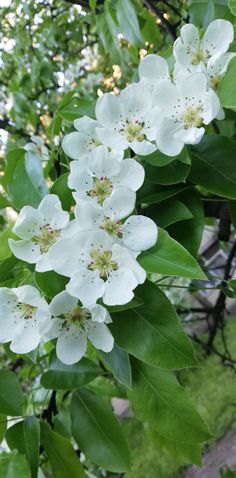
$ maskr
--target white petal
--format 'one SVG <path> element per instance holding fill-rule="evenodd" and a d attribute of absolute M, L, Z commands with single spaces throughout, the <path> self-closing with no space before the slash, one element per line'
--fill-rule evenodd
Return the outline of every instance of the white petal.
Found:
<path fill-rule="evenodd" d="M 104 282 L 99 276 L 98 272 L 89 270 L 84 268 L 80 268 L 75 272 L 73 273 L 69 282 L 66 286 L 66 290 L 73 296 L 76 297 L 86 306 L 93 304 L 103 295 L 105 287 Z"/>
<path fill-rule="evenodd" d="M 180 31 L 181 37 L 176 40 L 174 44 L 173 51 L 174 56 L 176 60 L 180 64 L 185 67 L 191 64 L 193 52 L 197 50 L 200 44 L 199 40 L 199 36 L 198 29 L 192 24 L 187 24 L 182 27 Z"/>
<path fill-rule="evenodd" d="M 96 112 L 96 117 L 100 124 L 112 129 L 115 122 L 120 121 L 121 110 L 120 109 L 120 100 L 118 97 L 111 93 L 105 93 L 97 100 L 95 112 Z"/>
<path fill-rule="evenodd" d="M 157 105 L 158 106 L 159 106 L 162 112 L 162 117 L 165 117 L 172 114 L 173 110 L 173 107 L 178 104 L 179 96 L 180 98 L 180 93 L 177 87 L 172 84 L 167 80 L 160 80 L 157 85 L 155 89 L 155 101 Z"/>
<path fill-rule="evenodd" d="M 100 178 L 104 176 L 109 178 L 116 175 L 119 171 L 122 163 L 118 160 L 115 159 L 114 154 L 110 155 L 107 148 L 104 146 L 99 146 L 90 154 L 89 161 L 89 167 L 92 173 L 95 177 Z"/>
<path fill-rule="evenodd" d="M 195 127 L 194 126 L 187 129 L 185 129 L 183 125 L 182 125 L 174 135 L 174 140 L 181 141 L 186 144 L 198 144 L 201 140 L 205 132 L 205 130 L 203 127 L 199 128 Z"/>
<path fill-rule="evenodd" d="M 49 260 L 53 270 L 58 273 L 62 275 L 70 277 L 73 272 L 78 266 L 77 258 L 75 256 L 75 250 L 81 252 L 86 241 L 88 233 L 83 231 L 78 231 L 80 232 L 75 234 L 71 237 L 62 237 L 50 248 L 49 253 Z"/>
<path fill-rule="evenodd" d="M 135 204 L 136 196 L 135 192 L 127 187 L 122 186 L 118 186 L 113 189 L 111 196 L 104 201 L 103 206 L 103 210 L 104 214 L 108 217 L 112 217 L 115 219 L 121 219 L 131 214 L 134 208 Z"/>
<path fill-rule="evenodd" d="M 221 19 L 217 19 L 210 23 L 204 35 L 203 40 L 203 44 L 204 48 L 209 54 L 211 56 L 217 53 L 225 53 L 228 49 L 230 44 L 233 40 L 234 36 L 234 31 L 232 23 L 226 20 Z"/>
<path fill-rule="evenodd" d="M 133 215 L 127 219 L 122 227 L 122 241 L 124 245 L 128 247 L 132 250 L 139 251 L 143 251 L 148 249 L 156 243 L 157 239 L 158 232 L 156 224 L 149 218 L 144 216 L 138 215 L 137 216 Z"/>
<path fill-rule="evenodd" d="M 101 142 L 110 148 L 114 150 L 123 150 L 127 149 L 129 145 L 127 140 L 125 136 L 122 135 L 111 129 L 105 128 L 100 128 L 100 127 L 95 129 L 99 138 Z M 117 131 L 120 130 L 118 126 Z"/>
<path fill-rule="evenodd" d="M 105 284 L 105 292 L 103 296 L 103 300 L 104 304 L 111 305 L 120 305 L 128 303 L 134 297 L 133 290 L 138 284 L 138 280 L 130 269 L 122 267 L 117 270 L 112 272 L 109 278 Z"/>
<path fill-rule="evenodd" d="M 93 186 L 93 181 L 91 172 L 89 171 L 88 162 L 87 160 L 85 161 L 80 160 L 82 161 L 72 161 L 70 164 L 70 172 L 68 178 L 68 185 L 70 189 L 74 189 L 79 192 L 81 196 L 85 196 L 86 197 L 87 192 L 91 190 Z"/>
<path fill-rule="evenodd" d="M 0 309 L 0 343 L 4 343 L 9 342 L 12 340 L 16 326 L 14 322 L 14 320 L 11 314 L 11 310 L 8 309 L 10 308 L 6 306 L 1 304 Z"/>
<path fill-rule="evenodd" d="M 179 87 L 182 93 L 183 97 L 187 97 L 194 100 L 202 99 L 202 96 L 206 94 L 205 93 L 207 89 L 207 77 L 204 73 L 200 73 L 196 72 L 198 73 L 193 73 L 191 74 L 187 77 L 180 83 Z"/>
<path fill-rule="evenodd" d="M 27 285 L 11 289 L 13 290 L 13 291 L 17 296 L 20 302 L 21 302 L 35 306 L 46 311 L 48 311 L 48 305 L 46 301 L 41 295 L 39 291 L 36 287 L 28 285 Z"/>
<path fill-rule="evenodd" d="M 40 231 L 41 221 L 40 215 L 36 209 L 30 206 L 24 206 L 21 210 L 19 215 L 13 228 L 13 232 L 21 238 L 24 239 L 29 239 L 33 237 L 34 235 L 38 235 Z"/>
<path fill-rule="evenodd" d="M 23 240 L 16 241 L 12 239 L 9 239 L 9 245 L 15 257 L 19 258 L 20 259 L 29 263 L 36 263 L 39 259 L 41 255 L 39 244 L 36 244 L 31 241 Z"/>
<path fill-rule="evenodd" d="M 90 151 L 90 149 L 88 144 L 90 140 L 85 136 L 77 132 L 71 132 L 65 136 L 62 142 L 62 147 L 66 155 L 73 159 L 74 160 L 78 160 L 83 159 L 89 155 Z"/>
<path fill-rule="evenodd" d="M 140 118 L 141 115 L 142 119 L 150 110 L 152 106 L 152 99 L 150 91 L 146 88 L 146 84 L 141 81 L 138 83 L 132 83 L 120 92 L 120 99 L 122 114 L 123 119 L 130 118 Z"/>
<path fill-rule="evenodd" d="M 146 273 L 144 270 L 135 259 L 131 252 L 126 248 L 121 246 L 118 244 L 114 244 L 112 248 L 112 256 L 117 263 L 118 261 L 119 267 L 128 268 L 132 271 L 135 276 L 140 284 L 144 282 L 146 278 Z"/>
<path fill-rule="evenodd" d="M 174 139 L 174 134 L 178 131 L 179 127 L 174 120 L 166 118 L 161 123 L 159 126 L 156 141 L 158 147 L 162 153 L 171 156 L 177 156 L 182 150 L 184 146 L 184 142 L 180 140 Z"/>
<path fill-rule="evenodd" d="M 44 272 L 52 270 L 52 265 L 50 261 L 50 258 L 49 251 L 46 253 L 42 253 L 38 259 L 36 265 L 35 270 L 38 272 Z"/>
<path fill-rule="evenodd" d="M 48 194 L 50 195 L 45 196 L 41 202 L 38 208 L 38 212 L 39 212 L 44 224 L 50 224 L 51 227 L 55 229 L 60 229 L 66 226 L 69 222 L 69 214 L 67 211 L 63 211 L 62 208 L 61 203 L 57 195 L 53 194 Z"/>
<path fill-rule="evenodd" d="M 131 148 L 136 154 L 145 156 L 146 155 L 150 154 L 156 150 L 157 149 L 156 145 L 146 140 L 144 140 L 140 142 L 139 141 L 135 141 L 131 143 L 129 143 Z M 127 161 L 126 159 L 125 161 Z"/>
<path fill-rule="evenodd" d="M 109 322 L 111 321 L 110 316 L 106 308 L 99 304 L 97 304 L 90 308 L 92 316 L 92 321 L 101 322 Z"/>
<path fill-rule="evenodd" d="M 62 292 L 56 295 L 52 300 L 49 308 L 52 315 L 56 317 L 66 313 L 70 312 L 77 306 L 78 300 L 70 295 L 65 291 L 62 291 Z"/>
<path fill-rule="evenodd" d="M 216 118 L 220 111 L 221 107 L 220 101 L 216 93 L 211 89 L 209 89 L 209 90 L 206 94 L 204 103 L 203 118 L 204 124 L 208 124 L 215 118 Z"/>
<path fill-rule="evenodd" d="M 22 322 L 19 327 L 16 328 L 14 332 L 14 337 L 11 343 L 10 348 L 13 352 L 21 354 L 29 353 L 30 351 L 35 350 L 39 343 L 41 338 L 39 333 L 37 324 L 30 323 L 30 319 L 26 320 L 22 319 Z"/>
<path fill-rule="evenodd" d="M 101 323 L 95 323 L 91 321 L 89 321 L 89 325 L 88 336 L 89 340 L 91 341 L 95 348 L 103 350 L 105 352 L 110 352 L 112 349 L 114 344 L 114 340 L 112 335 L 110 331 L 106 325 Z"/>
<path fill-rule="evenodd" d="M 6 305 L 8 304 L 13 307 L 18 303 L 18 299 L 15 293 L 10 289 L 6 287 L 1 287 L 0 290 L 0 305 Z"/>
<path fill-rule="evenodd" d="M 144 179 L 145 174 L 143 166 L 139 163 L 133 159 L 126 159 L 120 163 L 120 171 L 118 175 L 116 176 L 115 181 L 117 185 L 129 187 L 131 190 L 136 191 L 142 186 Z"/>
<path fill-rule="evenodd" d="M 82 134 L 88 137 L 92 138 L 95 132 L 95 128 L 98 126 L 98 122 L 95 120 L 87 116 L 83 116 L 83 117 L 76 119 L 73 124 L 74 124 L 74 127 Z"/>
<path fill-rule="evenodd" d="M 84 200 L 80 200 L 78 204 L 75 207 L 75 216 L 79 226 L 82 229 L 97 229 L 102 222 L 103 222 L 105 216 L 104 215 L 102 207 L 97 204 Z"/>
<path fill-rule="evenodd" d="M 207 71 L 210 78 L 221 76 L 226 72 L 228 65 L 230 61 L 236 54 L 236 53 L 232 52 L 228 52 L 230 53 L 225 53 L 223 54 L 219 53 L 215 55 L 212 56 L 209 60 L 207 66 Z"/>
<path fill-rule="evenodd" d="M 158 79 L 169 79 L 169 69 L 167 61 L 163 58 L 159 56 L 154 54 L 150 54 L 145 57 L 144 58 L 140 63 L 139 68 L 139 75 L 140 79 L 146 79 L 150 80 L 154 82 Z"/>
<path fill-rule="evenodd" d="M 85 355 L 87 347 L 87 341 L 86 334 L 82 331 L 77 336 L 73 336 L 70 331 L 66 331 L 57 339 L 56 352 L 57 356 L 62 362 L 66 364 L 71 365 L 77 362 Z"/>
<path fill-rule="evenodd" d="M 191 48 L 194 48 L 198 46 L 199 44 L 199 35 L 198 30 L 196 26 L 192 24 L 187 24 L 182 27 L 181 28 L 180 32 L 181 38 L 184 44 L 185 44 Z"/>

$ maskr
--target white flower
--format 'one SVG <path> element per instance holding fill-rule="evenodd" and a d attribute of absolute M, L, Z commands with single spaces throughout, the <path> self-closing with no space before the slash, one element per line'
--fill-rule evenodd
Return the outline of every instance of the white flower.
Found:
<path fill-rule="evenodd" d="M 124 304 L 129 302 L 134 297 L 133 290 L 139 283 L 143 283 L 146 277 L 146 273 L 134 258 L 131 252 L 127 249 L 113 242 L 112 238 L 104 231 L 79 231 L 70 238 L 62 238 L 50 249 L 50 262 L 54 270 L 60 274 L 71 277 L 66 287 L 67 291 L 73 296 L 78 298 L 81 302 L 87 306 L 95 303 L 99 298 L 103 298 L 103 302 L 108 305 Z"/>
<path fill-rule="evenodd" d="M 96 304 L 89 307 L 85 307 L 79 303 L 77 298 L 71 296 L 65 290 L 54 297 L 50 305 L 50 311 L 53 317 L 47 339 L 57 338 L 56 352 L 59 359 L 63 362 L 69 365 L 78 362 L 85 354 L 87 347 L 87 339 L 89 339 L 96 348 L 108 352 L 112 350 L 114 344 L 114 340 L 108 328 L 105 324 L 112 322 L 108 312 L 103 306 Z"/>
<path fill-rule="evenodd" d="M 174 43 L 173 53 L 177 63 L 184 67 L 195 67 L 195 71 L 198 71 L 202 64 L 205 66 L 213 55 L 225 53 L 228 49 L 230 44 L 233 40 L 234 34 L 233 25 L 228 21 L 222 19 L 218 19 L 210 23 L 201 41 L 200 39 L 198 30 L 193 24 L 187 24 L 182 27 L 180 31 L 180 36 Z"/>
<path fill-rule="evenodd" d="M 236 54 L 236 53 L 230 52 L 228 53 L 220 54 L 220 53 L 215 55 L 211 57 L 207 65 L 207 73 L 209 81 L 209 85 L 214 89 L 217 89 L 220 83 L 222 78 L 225 74 L 227 70 L 228 65 L 230 61 Z"/>
<path fill-rule="evenodd" d="M 150 218 L 139 215 L 130 216 L 123 224 L 120 219 L 122 218 L 117 210 L 112 211 L 108 218 L 104 213 L 102 207 L 96 204 L 93 204 L 87 201 L 79 201 L 75 208 L 75 216 L 78 222 L 78 226 L 82 229 L 100 229 L 106 232 L 115 240 L 122 245 L 136 252 L 148 249 L 156 243 L 157 239 L 157 226 Z"/>
<path fill-rule="evenodd" d="M 18 241 L 9 238 L 9 245 L 14 255 L 20 259 L 30 263 L 36 263 L 36 270 L 41 272 L 51 270 L 48 253 L 52 245 L 56 243 L 63 233 L 66 233 L 69 222 L 69 213 L 62 210 L 60 200 L 56 195 L 51 194 L 44 197 L 37 209 L 30 206 L 24 206 L 20 212 L 20 213 L 13 228 L 14 233 L 22 239 Z"/>
<path fill-rule="evenodd" d="M 36 288 L 29 285 L 11 289 L 5 288 L 0 288 L 0 342 L 4 343 L 11 342 L 10 348 L 13 352 L 22 354 L 27 353 L 35 349 L 38 345 L 45 327 L 47 327 L 47 322 L 50 322 L 50 315 L 48 305 L 44 298 L 42 298 L 39 292 Z"/>
<path fill-rule="evenodd" d="M 156 130 L 156 120 L 160 114 L 158 108 L 152 108 L 152 98 L 151 93 L 145 82 L 141 82 L 132 84 L 125 88 L 118 97 L 110 93 L 103 94 L 98 100 L 96 106 L 96 116 L 102 127 L 95 128 L 101 141 L 106 145 L 113 149 L 119 149 L 124 150 L 129 147 L 137 154 L 145 155 L 151 153 L 156 150 L 156 146 L 151 142 L 155 140 Z"/>
<path fill-rule="evenodd" d="M 159 82 L 156 88 L 155 95 L 157 103 L 162 110 L 162 118 L 159 123 L 156 141 L 157 145 L 161 152 L 170 156 L 174 156 L 179 154 L 185 144 L 195 144 L 199 143 L 205 131 L 203 126 L 208 124 L 218 115 L 220 108 L 220 103 L 218 97 L 212 89 L 208 89 L 207 80 L 206 76 L 201 73 L 193 73 L 181 81 L 178 86 L 173 85 L 167 80 L 163 80 Z"/>
<path fill-rule="evenodd" d="M 71 163 L 71 171 L 68 178 L 68 184 L 71 189 L 77 190 L 73 195 L 76 201 L 80 201 L 81 199 L 85 199 L 94 203 L 102 206 L 105 214 L 108 215 L 115 210 L 119 213 L 120 217 L 124 217 L 130 214 L 134 208 L 135 200 L 135 191 L 142 186 L 144 178 L 144 169 L 138 162 L 132 159 L 128 159 L 120 161 L 116 160 L 112 152 L 110 154 L 105 146 L 101 146 L 91 153 L 89 161 L 84 160 L 79 162 L 75 161 Z"/>
<path fill-rule="evenodd" d="M 75 160 L 80 160 L 87 159 L 92 151 L 102 144 L 96 132 L 97 127 L 101 126 L 97 121 L 86 116 L 85 116 L 74 121 L 74 126 L 77 131 L 67 134 L 64 138 L 62 143 L 62 147 L 66 155 Z M 114 151 L 118 159 L 123 159 L 123 151 Z"/>
<path fill-rule="evenodd" d="M 145 56 L 142 60 L 139 65 L 139 74 L 140 80 L 148 81 L 154 86 L 158 80 L 163 79 L 170 79 L 169 68 L 167 61 L 159 55 L 152 54 Z"/>
<path fill-rule="evenodd" d="M 41 161 L 48 161 L 49 157 L 49 152 L 42 139 L 43 138 L 41 138 L 37 136 L 32 136 L 31 138 L 32 142 L 30 142 L 25 145 L 24 146 L 25 151 L 33 152 L 37 157 L 41 159 Z"/>

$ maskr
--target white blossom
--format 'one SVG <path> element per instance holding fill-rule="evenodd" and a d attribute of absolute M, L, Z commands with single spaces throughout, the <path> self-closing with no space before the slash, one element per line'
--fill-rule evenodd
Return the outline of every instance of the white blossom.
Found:
<path fill-rule="evenodd" d="M 201 73 L 193 73 L 176 85 L 171 84 L 168 80 L 163 80 L 158 83 L 155 93 L 157 103 L 162 111 L 162 117 L 159 122 L 156 140 L 157 145 L 161 152 L 170 156 L 174 156 L 179 154 L 185 144 L 195 144 L 199 143 L 205 131 L 203 125 L 208 125 L 218 114 L 220 110 L 220 103 L 218 97 L 212 89 L 208 89 L 207 80 L 206 76 Z"/>
<path fill-rule="evenodd" d="M 82 229 L 102 229 L 121 245 L 125 246 L 134 251 L 143 251 L 153 246 L 157 240 L 157 226 L 150 218 L 140 215 L 131 215 L 125 222 L 121 222 L 122 214 L 120 218 L 119 210 L 115 209 L 111 213 L 109 217 L 104 214 L 102 207 L 97 204 L 90 203 L 90 202 L 81 200 L 75 207 L 75 216 L 78 222 L 78 226 Z"/>
<path fill-rule="evenodd" d="M 70 277 L 70 280 L 65 289 L 73 296 L 78 298 L 81 302 L 87 306 L 95 303 L 99 298 L 103 299 L 104 304 L 110 305 L 123 304 L 128 303 L 134 296 L 133 291 L 137 285 L 143 283 L 146 277 L 145 272 L 135 259 L 133 254 L 127 249 L 114 242 L 110 236 L 104 231 L 100 230 L 96 231 L 79 231 L 69 238 L 61 238 L 51 249 L 49 253 L 50 261 L 54 270 L 60 274 Z"/>
<path fill-rule="evenodd" d="M 9 245 L 14 255 L 20 259 L 32 264 L 36 262 L 36 271 L 43 272 L 51 269 L 48 253 L 52 245 L 55 244 L 62 235 L 70 232 L 69 223 L 69 213 L 62 210 L 61 204 L 58 196 L 51 194 L 44 197 L 37 209 L 30 206 L 24 206 L 20 212 L 12 231 L 22 240 L 17 240 L 9 239 Z"/>
<path fill-rule="evenodd" d="M 63 362 L 70 365 L 77 362 L 85 355 L 87 347 L 87 339 L 91 341 L 95 348 L 108 352 L 112 350 L 114 344 L 114 340 L 106 324 L 112 322 L 108 312 L 103 306 L 96 304 L 89 307 L 85 307 L 79 302 L 77 298 L 71 296 L 65 290 L 54 297 L 50 305 L 50 311 L 53 316 L 47 338 L 57 338 L 56 352 L 59 359 Z"/>
<path fill-rule="evenodd" d="M 146 155 L 156 150 L 154 142 L 156 134 L 156 121 L 159 115 L 159 108 L 152 108 L 152 94 L 143 82 L 131 84 L 121 91 L 120 96 L 116 96 L 111 93 L 103 94 L 98 100 L 96 106 L 96 117 L 102 127 L 95 128 L 101 141 L 110 148 L 124 150 L 129 147 L 137 154 Z"/>
<path fill-rule="evenodd" d="M 24 145 L 24 149 L 25 151 L 34 153 L 41 161 L 48 161 L 49 157 L 49 152 L 42 139 L 42 138 L 33 135 L 31 138 L 31 142 L 28 143 Z"/>
<path fill-rule="evenodd" d="M 36 288 L 29 285 L 26 285 L 21 287 L 9 289 L 10 288 L 0 288 L 0 342 L 2 343 L 11 342 L 10 348 L 13 352 L 23 354 L 28 353 L 37 347 L 41 339 L 42 334 L 50 321 L 50 314 L 48 305 L 44 298 L 42 298 L 39 292 Z"/>
<path fill-rule="evenodd" d="M 104 213 L 108 215 L 114 211 L 118 212 L 120 217 L 124 217 L 131 213 L 134 207 L 136 197 L 135 192 L 142 185 L 144 178 L 144 169 L 138 162 L 133 159 L 127 159 L 119 162 L 115 157 L 113 153 L 109 152 L 105 146 L 101 146 L 91 153 L 89 161 L 85 160 L 80 162 L 74 161 L 71 164 L 71 170 L 68 179 L 68 184 L 71 189 L 75 189 L 73 196 L 78 203 L 82 198 L 102 206 Z"/>

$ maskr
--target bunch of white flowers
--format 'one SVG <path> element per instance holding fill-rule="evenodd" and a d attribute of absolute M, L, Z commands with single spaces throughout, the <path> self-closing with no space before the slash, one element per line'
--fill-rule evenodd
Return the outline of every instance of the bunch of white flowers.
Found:
<path fill-rule="evenodd" d="M 225 53 L 233 39 L 233 27 L 227 20 L 216 20 L 208 28 L 201 41 L 194 25 L 186 25 L 181 30 L 181 35 L 174 45 L 175 66 L 172 81 L 167 62 L 157 55 L 150 55 L 143 59 L 139 68 L 140 81 L 126 87 L 118 96 L 108 93 L 101 96 L 96 104 L 96 120 L 85 116 L 76 120 L 74 124 L 77 131 L 67 134 L 63 141 L 63 150 L 71 159 L 68 185 L 76 202 L 73 220 L 62 208 L 58 197 L 52 194 L 46 195 L 37 208 L 26 206 L 21 210 L 13 229 L 19 240 L 10 239 L 9 243 L 14 255 L 22 260 L 35 265 L 37 272 L 54 271 L 69 278 L 65 290 L 54 297 L 50 305 L 40 295 L 35 287 L 25 286 L 14 289 L 0 288 L 0 342 L 11 342 L 10 348 L 15 352 L 26 353 L 36 348 L 39 342 L 57 338 L 56 350 L 59 359 L 68 364 L 76 363 L 86 352 L 88 338 L 96 348 L 107 352 L 111 351 L 114 341 L 107 324 L 112 321 L 106 306 L 125 305 L 134 297 L 134 289 L 146 280 L 146 273 L 137 261 L 137 255 L 153 246 L 157 240 L 157 226 L 150 218 L 135 214 L 136 191 L 143 185 L 145 168 L 128 154 L 129 149 L 142 156 L 158 150 L 171 156 L 178 155 L 185 144 L 195 144 L 200 141 L 205 131 L 204 127 L 217 117 L 222 117 L 220 101 L 214 90 L 220 78 L 225 72 L 233 53 Z M 27 145 L 27 149 L 42 147 L 38 143 Z"/>

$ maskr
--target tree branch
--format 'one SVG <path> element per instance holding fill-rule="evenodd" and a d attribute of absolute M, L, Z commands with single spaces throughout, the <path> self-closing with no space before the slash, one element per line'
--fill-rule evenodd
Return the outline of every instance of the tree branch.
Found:
<path fill-rule="evenodd" d="M 143 0 L 143 2 L 146 6 L 161 22 L 161 24 L 166 31 L 172 38 L 174 40 L 176 40 L 177 36 L 176 33 L 175 28 L 164 16 L 160 9 L 153 4 L 152 1 L 148 0 Z"/>

